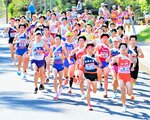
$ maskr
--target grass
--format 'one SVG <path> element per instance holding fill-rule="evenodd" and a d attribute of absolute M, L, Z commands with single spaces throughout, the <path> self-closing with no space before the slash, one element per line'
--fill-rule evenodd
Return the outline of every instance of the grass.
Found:
<path fill-rule="evenodd" d="M 146 42 L 150 43 L 150 27 L 147 28 L 139 33 L 138 36 L 138 42 Z"/>

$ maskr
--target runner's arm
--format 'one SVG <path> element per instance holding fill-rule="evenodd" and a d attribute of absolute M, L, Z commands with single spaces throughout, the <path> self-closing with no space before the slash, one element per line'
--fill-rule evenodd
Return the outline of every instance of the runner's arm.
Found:
<path fill-rule="evenodd" d="M 117 58 L 118 60 L 118 56 L 115 56 L 109 64 L 109 68 L 110 67 L 115 63 L 118 63 Z"/>
<path fill-rule="evenodd" d="M 45 58 L 51 58 L 53 54 L 52 51 L 53 47 L 50 47 L 49 49 L 49 53 L 47 57 Z"/>
<path fill-rule="evenodd" d="M 101 46 L 97 45 L 94 50 L 94 54 L 97 54 L 97 51 L 101 48 L 99 47 Z"/>
<path fill-rule="evenodd" d="M 16 44 L 17 43 L 18 35 L 16 35 L 13 41 L 13 44 Z"/>
<path fill-rule="evenodd" d="M 96 54 L 95 58 L 96 56 L 96 60 L 99 65 L 97 66 L 101 67 L 102 65 L 102 64 L 98 56 Z"/>
<path fill-rule="evenodd" d="M 144 55 L 140 47 L 137 48 L 138 52 L 138 56 L 136 57 L 140 58 L 144 58 Z"/>
<path fill-rule="evenodd" d="M 28 52 L 28 56 L 30 56 L 32 52 L 32 45 L 34 44 L 30 43 L 29 45 Z"/>
<path fill-rule="evenodd" d="M 79 49 L 77 48 L 75 49 L 70 53 L 69 58 L 75 54 Z"/>
<path fill-rule="evenodd" d="M 4 33 L 5 33 L 9 30 L 8 26 L 7 29 L 6 27 L 2 33 L 2 34 L 4 38 Z"/>
<path fill-rule="evenodd" d="M 44 47 L 47 51 L 51 51 L 50 50 L 47 44 L 46 43 L 45 41 L 44 43 Z"/>
<path fill-rule="evenodd" d="M 65 47 L 65 46 L 62 47 L 63 53 L 65 58 L 68 58 L 67 51 Z"/>
<path fill-rule="evenodd" d="M 109 62 L 112 56 L 111 55 L 111 50 L 109 50 L 109 54 L 107 60 L 106 58 L 106 62 Z"/>
<path fill-rule="evenodd" d="M 131 71 L 134 71 L 134 69 L 136 65 L 136 63 L 134 59 L 134 56 L 133 56 L 129 54 L 129 58 L 131 62 L 133 65 L 131 69 Z"/>
<path fill-rule="evenodd" d="M 84 64 L 84 56 L 82 56 L 79 67 L 80 67 L 81 69 Z"/>

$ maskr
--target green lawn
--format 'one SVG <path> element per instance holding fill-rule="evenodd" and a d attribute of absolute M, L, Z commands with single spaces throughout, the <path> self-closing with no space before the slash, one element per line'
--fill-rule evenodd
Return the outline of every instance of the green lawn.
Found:
<path fill-rule="evenodd" d="M 147 28 L 140 33 L 138 35 L 138 41 L 141 42 L 146 42 L 150 43 L 150 27 Z"/>

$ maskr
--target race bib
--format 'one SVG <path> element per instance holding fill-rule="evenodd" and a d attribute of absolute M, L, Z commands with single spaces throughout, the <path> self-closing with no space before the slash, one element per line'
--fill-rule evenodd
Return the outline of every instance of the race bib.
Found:
<path fill-rule="evenodd" d="M 62 29 L 62 35 L 66 35 L 65 34 L 67 30 L 66 29 Z"/>
<path fill-rule="evenodd" d="M 26 46 L 26 40 L 21 40 L 19 43 L 19 47 L 21 48 L 25 48 Z"/>
<path fill-rule="evenodd" d="M 52 26 L 51 27 L 51 31 L 54 31 L 56 28 L 56 26 L 54 25 Z"/>
<path fill-rule="evenodd" d="M 94 63 L 88 63 L 90 64 L 85 64 L 85 69 L 87 70 L 91 70 L 95 69 L 95 67 Z"/>
<path fill-rule="evenodd" d="M 130 68 L 128 67 L 121 67 L 119 70 L 119 72 L 124 73 L 129 73 L 130 72 Z"/>
<path fill-rule="evenodd" d="M 16 33 L 10 33 L 10 37 L 15 37 Z"/>
<path fill-rule="evenodd" d="M 61 59 L 61 54 L 55 54 L 54 57 L 55 60 L 57 60 Z"/>
<path fill-rule="evenodd" d="M 108 53 L 104 52 L 101 52 L 100 54 L 101 58 L 108 58 Z"/>

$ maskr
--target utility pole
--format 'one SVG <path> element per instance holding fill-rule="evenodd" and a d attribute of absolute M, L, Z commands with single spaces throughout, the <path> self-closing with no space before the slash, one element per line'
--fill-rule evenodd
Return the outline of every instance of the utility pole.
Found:
<path fill-rule="evenodd" d="M 42 0 L 40 0 L 40 12 L 42 12 Z"/>
<path fill-rule="evenodd" d="M 50 10 L 52 10 L 52 0 L 50 0 Z"/>
<path fill-rule="evenodd" d="M 47 9 L 47 0 L 45 0 L 45 12 Z"/>
<path fill-rule="evenodd" d="M 8 0 L 6 0 L 6 25 L 8 22 Z"/>
<path fill-rule="evenodd" d="M 111 10 L 110 1 L 111 0 L 107 0 L 108 8 L 109 12 Z"/>

